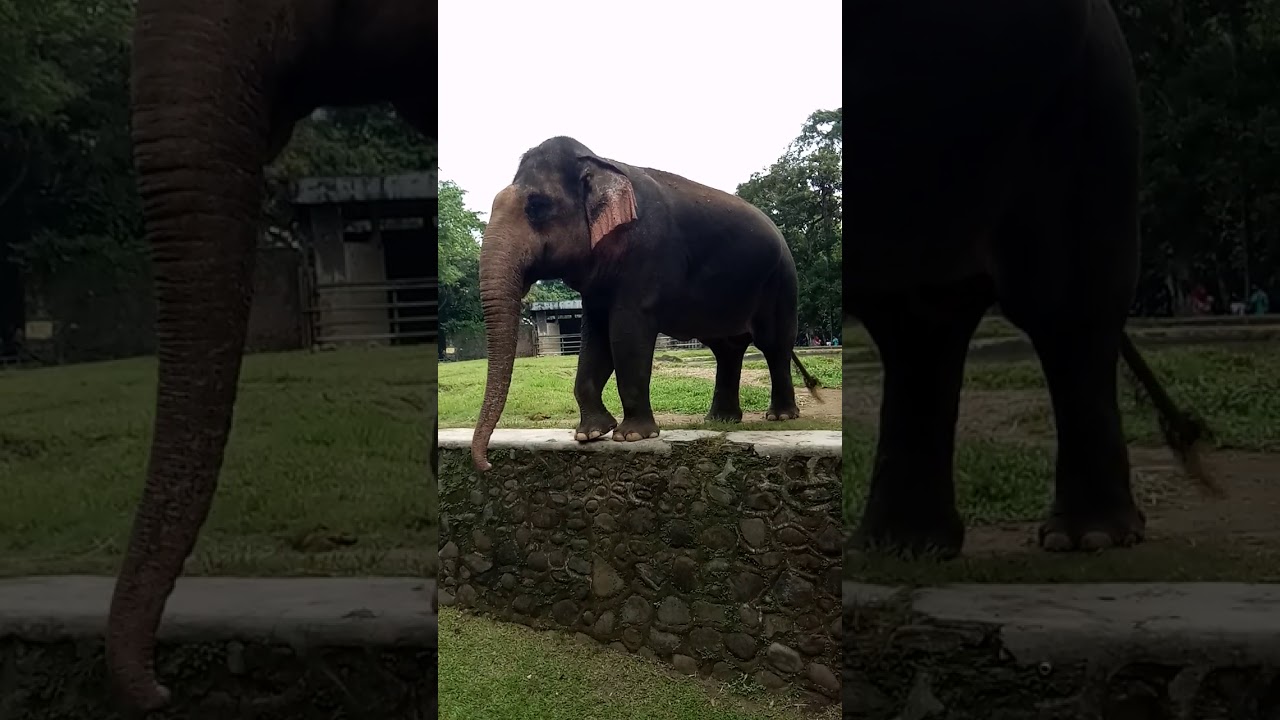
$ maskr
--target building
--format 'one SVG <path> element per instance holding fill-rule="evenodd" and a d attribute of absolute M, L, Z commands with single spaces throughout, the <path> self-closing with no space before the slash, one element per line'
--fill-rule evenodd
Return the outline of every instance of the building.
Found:
<path fill-rule="evenodd" d="M 533 323 L 536 354 L 540 356 L 557 355 L 578 355 L 581 348 L 582 316 L 582 302 L 580 298 L 552 301 L 538 301 L 529 303 L 529 312 Z M 657 349 L 688 349 L 702 347 L 701 343 L 694 341 L 681 342 L 664 335 L 659 335 L 656 345 Z"/>
<path fill-rule="evenodd" d="M 307 249 L 311 301 L 305 311 L 309 317 L 309 344 L 321 347 L 348 344 L 404 344 L 435 343 L 438 332 L 438 266 L 436 229 L 438 222 L 437 176 L 431 172 L 382 177 L 347 177 L 307 178 L 297 183 L 293 197 Z"/>
<path fill-rule="evenodd" d="M 533 302 L 528 305 L 535 332 L 535 346 L 537 355 L 577 355 L 581 347 L 582 302 L 580 298 L 567 300 Z"/>

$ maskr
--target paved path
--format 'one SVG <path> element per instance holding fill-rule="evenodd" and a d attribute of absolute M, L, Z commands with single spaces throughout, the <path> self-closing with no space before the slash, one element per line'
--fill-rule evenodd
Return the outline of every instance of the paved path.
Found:
<path fill-rule="evenodd" d="M 437 618 L 432 606 L 436 581 L 413 578 L 248 578 L 188 577 L 180 579 L 168 603 L 158 635 L 163 642 L 197 642 L 238 640 L 305 646 L 380 646 L 437 647 Z M 14 637 L 37 642 L 102 637 L 115 578 L 92 576 L 48 576 L 0 580 L 0 638 Z"/>

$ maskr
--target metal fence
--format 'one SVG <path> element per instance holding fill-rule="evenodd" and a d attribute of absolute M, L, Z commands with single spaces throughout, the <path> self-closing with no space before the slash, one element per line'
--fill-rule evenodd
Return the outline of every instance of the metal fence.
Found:
<path fill-rule="evenodd" d="M 537 335 L 536 340 L 537 356 L 566 356 L 579 355 L 581 348 L 581 334 L 563 334 L 561 335 Z M 655 345 L 655 350 L 696 349 L 704 348 L 703 344 L 696 340 L 680 341 L 665 335 L 660 334 Z"/>
<path fill-rule="evenodd" d="M 435 342 L 438 334 L 438 282 L 435 277 L 370 283 L 325 283 L 315 285 L 312 305 L 308 308 L 313 341 L 317 345 L 360 343 L 410 344 Z"/>

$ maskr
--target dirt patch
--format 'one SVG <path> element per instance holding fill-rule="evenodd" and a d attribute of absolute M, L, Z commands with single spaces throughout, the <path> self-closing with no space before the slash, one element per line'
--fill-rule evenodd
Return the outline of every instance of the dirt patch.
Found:
<path fill-rule="evenodd" d="M 1205 498 L 1183 474 L 1167 450 L 1156 448 L 1130 448 L 1135 494 L 1147 517 L 1147 545 L 1169 542 L 1226 547 L 1243 554 L 1280 550 L 1280 527 L 1275 520 L 1280 514 L 1280 455 L 1224 451 L 1211 452 L 1205 460 L 1228 494 L 1223 499 Z M 1036 544 L 1037 522 L 971 527 L 966 537 L 965 554 L 972 557 L 1040 552 Z"/>
<path fill-rule="evenodd" d="M 1047 392 L 1040 390 L 1019 390 L 985 391 L 967 389 L 962 391 L 956 437 L 986 437 L 1011 440 L 1026 440 L 1031 435 L 1025 426 L 1027 418 L 1051 412 Z M 873 427 L 877 424 L 881 398 L 880 386 L 855 385 L 843 394 L 843 415 L 845 419 Z"/>
<path fill-rule="evenodd" d="M 714 382 L 716 374 L 716 364 L 692 363 L 679 364 L 669 363 L 654 366 L 656 370 L 665 376 L 678 377 L 690 377 Z M 741 372 L 741 384 L 765 387 L 769 386 L 769 374 L 767 370 L 743 368 Z"/>

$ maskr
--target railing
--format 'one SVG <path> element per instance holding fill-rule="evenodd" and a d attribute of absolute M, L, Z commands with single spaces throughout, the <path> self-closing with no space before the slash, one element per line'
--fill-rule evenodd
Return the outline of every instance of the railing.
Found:
<path fill-rule="evenodd" d="M 325 283 L 316 285 L 313 305 L 308 309 L 315 345 L 327 345 L 353 343 L 383 343 L 400 344 L 433 342 L 438 336 L 438 283 L 436 277 L 373 283 Z"/>
<path fill-rule="evenodd" d="M 536 336 L 537 356 L 564 356 L 579 355 L 581 348 L 581 334 L 562 334 L 560 335 L 540 335 Z M 694 349 L 700 349 L 704 347 L 698 340 L 680 341 L 665 335 L 659 335 L 655 346 L 655 350 Z"/>

